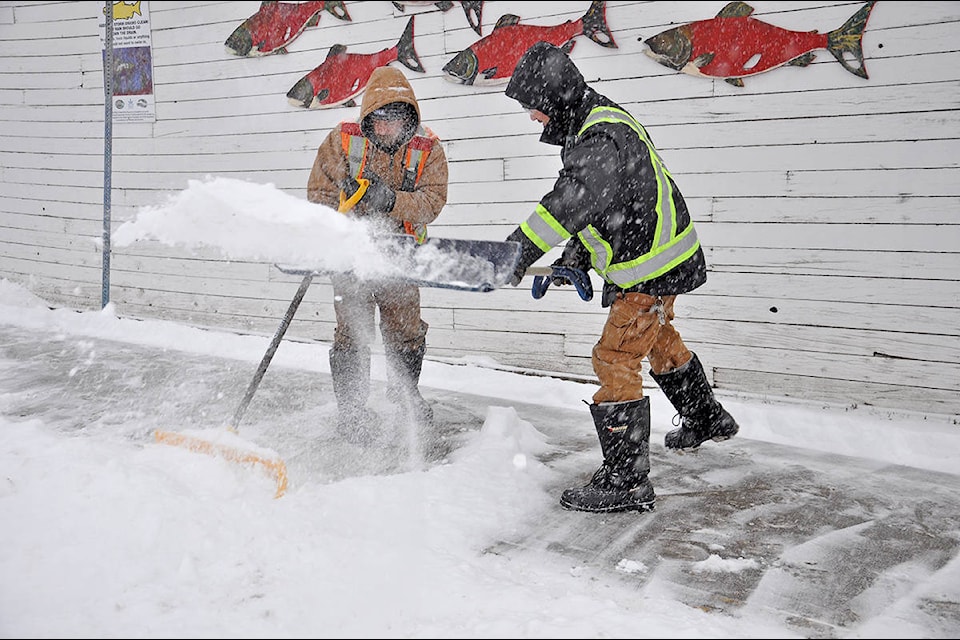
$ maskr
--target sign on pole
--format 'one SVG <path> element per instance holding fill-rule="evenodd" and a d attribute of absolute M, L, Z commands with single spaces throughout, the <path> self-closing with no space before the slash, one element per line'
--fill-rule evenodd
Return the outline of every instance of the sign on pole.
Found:
<path fill-rule="evenodd" d="M 149 7 L 145 0 L 113 2 L 112 31 L 113 59 L 113 122 L 155 122 L 155 105 L 153 83 L 152 47 Z M 106 7 L 103 7 L 100 19 L 100 34 L 106 65 Z"/>

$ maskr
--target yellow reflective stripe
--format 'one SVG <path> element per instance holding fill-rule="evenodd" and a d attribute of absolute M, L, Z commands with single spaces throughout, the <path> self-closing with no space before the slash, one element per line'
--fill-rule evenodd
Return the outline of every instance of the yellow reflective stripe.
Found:
<path fill-rule="evenodd" d="M 585 130 L 594 124 L 601 122 L 621 123 L 630 126 L 646 145 L 650 148 L 651 156 L 665 168 L 665 166 L 658 152 L 650 140 L 645 128 L 634 118 L 628 112 L 610 107 L 596 107 L 591 111 L 577 135 L 579 136 L 583 134 Z"/>
<path fill-rule="evenodd" d="M 418 168 L 424 155 L 424 151 L 419 149 L 409 149 L 408 152 L 407 171 L 417 171 Z"/>
<path fill-rule="evenodd" d="M 426 223 L 414 223 L 407 221 L 403 221 L 404 233 L 412 236 L 418 244 L 422 244 L 427 240 L 428 230 Z"/>
<path fill-rule="evenodd" d="M 590 234 L 579 233 L 579 237 L 594 258 L 594 267 L 605 279 L 622 287 L 627 288 L 662 275 L 692 256 L 700 245 L 692 222 L 681 232 L 677 232 L 677 213 L 673 198 L 671 176 L 658 152 L 640 123 L 625 111 L 610 107 L 597 107 L 590 113 L 577 135 L 583 134 L 589 127 L 599 123 L 620 123 L 631 127 L 648 149 L 657 181 L 657 221 L 652 249 L 645 254 L 627 262 L 611 264 L 612 252 L 609 245 L 594 228 L 588 227 Z"/>
<path fill-rule="evenodd" d="M 547 209 L 538 203 L 535 210 L 520 227 L 524 234 L 545 253 L 553 247 L 570 238 L 572 234 L 565 229 Z"/>
<path fill-rule="evenodd" d="M 606 278 L 623 288 L 629 288 L 641 282 L 647 281 L 662 275 L 668 272 L 692 256 L 700 246 L 699 240 L 693 225 L 689 225 L 679 236 L 669 243 L 633 260 L 611 266 L 605 274 Z"/>
<path fill-rule="evenodd" d="M 423 169 L 423 162 L 426 157 L 425 152 L 421 150 L 408 147 L 406 158 L 405 175 L 403 187 L 405 189 L 409 188 L 411 189 L 417 184 Z"/>
<path fill-rule="evenodd" d="M 597 107 L 591 111 L 577 135 L 583 134 L 590 126 L 600 123 L 616 123 L 625 124 L 633 129 L 643 143 L 647 146 L 655 173 L 658 187 L 656 208 L 658 215 L 657 226 L 655 232 L 655 242 L 660 245 L 668 242 L 676 235 L 676 212 L 672 197 L 672 185 L 669 179 L 670 175 L 658 152 L 650 140 L 645 130 L 638 121 L 625 111 L 609 107 Z"/>
<path fill-rule="evenodd" d="M 365 165 L 365 160 L 367 145 L 367 139 L 362 136 L 348 134 L 350 139 L 348 151 L 347 152 L 351 177 L 356 178 L 360 176 Z"/>
<path fill-rule="evenodd" d="M 604 278 L 613 256 L 613 252 L 608 242 L 603 239 L 593 225 L 589 225 L 577 235 L 581 242 L 588 250 L 591 255 L 591 263 L 596 271 Z"/>
<path fill-rule="evenodd" d="M 341 132 L 342 143 L 348 158 L 349 174 L 360 183 L 361 187 L 351 198 L 347 199 L 341 190 L 339 212 L 346 212 L 353 208 L 366 191 L 369 181 L 360 177 L 366 165 L 366 155 L 368 147 L 368 139 L 362 135 Z M 407 148 L 405 174 L 409 177 L 411 186 L 415 185 L 422 173 L 424 162 L 428 155 L 428 151 L 416 148 Z M 415 238 L 419 245 L 427 240 L 428 230 L 426 223 L 412 223 L 404 221 L 404 231 Z M 427 137 L 418 135 L 414 139 Z"/>

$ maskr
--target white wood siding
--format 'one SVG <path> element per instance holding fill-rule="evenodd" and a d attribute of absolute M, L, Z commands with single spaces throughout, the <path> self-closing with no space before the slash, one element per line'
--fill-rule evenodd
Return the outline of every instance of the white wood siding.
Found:
<path fill-rule="evenodd" d="M 647 128 L 687 198 L 706 252 L 710 273 L 707 285 L 677 302 L 677 325 L 721 391 L 915 411 L 957 419 L 960 415 L 960 23 L 959 2 L 878 2 L 863 41 L 869 79 L 856 78 L 824 50 L 810 67 L 783 67 L 745 80 L 745 87 L 679 74 L 644 56 L 640 40 L 677 24 L 713 16 L 726 4 L 721 2 L 607 2 L 607 16 L 619 49 L 602 48 L 581 36 L 571 54 L 592 86 L 628 108 Z M 458 4 L 445 13 L 431 5 L 398 11 L 391 2 L 347 2 L 352 23 L 324 13 L 318 27 L 306 30 L 283 55 L 241 59 L 226 53 L 223 43 L 237 25 L 257 10 L 259 2 L 150 2 L 157 121 L 112 125 L 112 227 L 210 174 L 270 184 L 302 198 L 316 147 L 335 123 L 356 117 L 356 107 L 306 111 L 289 105 L 284 93 L 338 42 L 365 54 L 395 45 L 409 16 L 416 14 L 415 45 L 427 73 L 405 71 L 420 99 L 425 122 L 444 140 L 450 163 L 449 203 L 430 233 L 437 236 L 503 240 L 551 186 L 559 166 L 558 149 L 538 143 L 539 127 L 496 87 L 461 86 L 442 79 L 443 64 L 477 39 Z M 101 307 L 104 158 L 104 94 L 97 17 L 104 3 L 92 2 L 0 2 L 0 277 L 22 284 L 54 305 L 84 310 Z M 531 298 L 528 279 L 522 287 L 477 294 L 423 289 L 429 358 L 484 358 L 501 365 L 591 378 L 590 351 L 606 316 L 598 301 L 584 303 L 569 289 L 553 289 L 540 301 Z M 141 242 L 112 252 L 109 297 L 118 314 L 272 335 L 299 283 L 266 264 L 233 262 Z M 861 6 L 860 2 L 756 2 L 754 16 L 784 28 L 826 32 L 839 26 Z M 484 2 L 484 36 L 503 13 L 515 13 L 531 24 L 551 25 L 581 17 L 590 3 L 585 2 Z M 334 324 L 329 285 L 320 279 L 309 290 L 288 337 L 330 341 Z"/>

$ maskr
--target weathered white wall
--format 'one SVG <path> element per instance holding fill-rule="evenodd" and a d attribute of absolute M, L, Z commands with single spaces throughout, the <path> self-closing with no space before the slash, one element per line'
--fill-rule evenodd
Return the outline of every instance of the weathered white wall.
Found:
<path fill-rule="evenodd" d="M 878 2 L 863 38 L 869 80 L 848 73 L 824 50 L 809 68 L 785 67 L 745 80 L 745 87 L 675 73 L 643 55 L 640 41 L 669 27 L 715 15 L 725 2 L 608 2 L 607 17 L 620 48 L 608 50 L 580 37 L 571 55 L 593 87 L 624 105 L 646 125 L 691 206 L 710 266 L 709 284 L 679 301 L 677 325 L 722 390 L 960 416 L 960 34 L 960 4 L 956 2 Z M 289 106 L 284 93 L 338 42 L 365 54 L 395 45 L 410 14 L 416 14 L 415 45 L 427 72 L 404 71 L 418 93 L 426 123 L 444 139 L 451 169 L 450 202 L 431 232 L 434 236 L 503 239 L 551 185 L 559 166 L 558 149 L 538 143 L 539 127 L 497 88 L 449 84 L 440 73 L 445 62 L 477 39 L 458 4 L 445 13 L 430 5 L 397 10 L 391 2 L 347 2 L 351 23 L 328 14 L 291 44 L 289 54 L 245 59 L 227 54 L 222 43 L 260 2 L 155 2 L 151 4 L 157 122 L 113 125 L 112 227 L 208 174 L 272 184 L 301 198 L 316 147 L 335 122 L 356 117 L 356 107 L 309 111 Z M 97 21 L 103 2 L 0 2 L 0 277 L 21 283 L 56 306 L 95 310 L 101 307 L 104 140 L 104 95 Z M 430 358 L 487 358 L 501 365 L 590 377 L 589 353 L 606 315 L 597 302 L 583 303 L 571 290 L 553 289 L 540 301 L 532 299 L 527 282 L 486 295 L 423 289 Z M 239 263 L 143 244 L 112 251 L 109 296 L 122 316 L 169 319 L 204 326 L 273 334 L 299 282 L 266 264 Z M 756 17 L 784 28 L 825 32 L 840 26 L 862 2 L 756 2 Z M 531 24 L 551 25 L 581 17 L 589 2 L 484 2 L 484 36 L 503 13 L 515 13 Z M 333 326 L 330 288 L 317 280 L 288 333 L 289 338 L 330 340 Z"/>

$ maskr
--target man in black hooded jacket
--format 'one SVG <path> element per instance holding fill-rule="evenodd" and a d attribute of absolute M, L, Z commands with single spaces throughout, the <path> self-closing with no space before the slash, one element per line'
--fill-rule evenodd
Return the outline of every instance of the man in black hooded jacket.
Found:
<path fill-rule="evenodd" d="M 706 280 L 705 258 L 684 200 L 644 127 L 621 107 L 588 86 L 579 70 L 560 48 L 541 41 L 528 50 L 517 65 L 505 92 L 544 126 L 541 142 L 561 146 L 562 169 L 551 191 L 541 198 L 533 213 L 506 239 L 522 243 L 522 258 L 510 284 L 518 285 L 529 267 L 552 248 L 566 241 L 562 257 L 553 264 L 596 271 L 603 279 L 602 307 L 610 307 L 604 329 L 592 352 L 592 364 L 600 384 L 590 406 L 604 461 L 587 485 L 563 491 L 560 502 L 565 508 L 593 512 L 654 509 L 655 493 L 649 478 L 650 405 L 642 390 L 641 361 L 648 358 L 652 376 L 683 419 L 680 427 L 665 434 L 665 447 L 676 450 L 694 449 L 708 440 L 724 441 L 739 432 L 737 423 L 716 399 L 697 356 L 688 350 L 672 323 L 675 297 L 701 286 Z"/>

